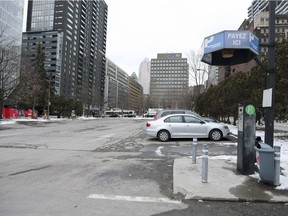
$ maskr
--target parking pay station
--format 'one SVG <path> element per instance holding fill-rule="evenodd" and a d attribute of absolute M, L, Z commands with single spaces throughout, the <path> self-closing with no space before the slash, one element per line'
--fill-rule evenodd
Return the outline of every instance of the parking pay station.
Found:
<path fill-rule="evenodd" d="M 254 105 L 250 103 L 244 103 L 239 105 L 238 110 L 238 135 L 237 158 L 237 171 L 244 175 L 249 175 L 254 173 L 254 171 L 258 171 L 262 181 L 273 183 L 275 186 L 280 184 L 279 180 L 280 176 L 280 152 L 281 148 L 278 146 L 274 146 L 274 149 L 265 143 L 256 139 L 256 110 Z M 259 39 L 254 34 L 249 31 L 243 30 L 237 31 L 223 31 L 207 37 L 205 37 L 202 46 L 202 52 L 201 61 L 210 65 L 223 66 L 227 65 L 229 66 L 248 62 L 249 61 L 259 55 Z M 271 6 L 272 10 L 270 10 L 269 16 L 273 17 L 273 6 Z M 273 34 L 275 27 L 274 28 L 270 28 L 269 33 Z M 257 169 L 255 165 L 255 161 L 257 165 Z"/>
<path fill-rule="evenodd" d="M 244 63 L 249 61 L 259 54 L 259 40 L 252 32 L 245 30 L 239 30 L 237 31 L 222 31 L 210 36 L 206 37 L 202 45 L 202 53 L 201 61 L 211 65 L 232 65 Z M 238 111 L 238 136 L 237 159 L 237 170 L 242 174 L 246 175 L 253 174 L 255 170 L 255 136 L 256 110 L 254 105 L 248 103 L 246 104 L 240 104 Z"/>
<path fill-rule="evenodd" d="M 254 145 L 255 147 L 256 131 L 256 110 L 254 105 L 250 103 L 243 103 L 245 104 L 240 104 L 238 108 L 238 134 L 237 157 L 237 171 L 244 175 L 247 175 L 254 174 L 255 168 L 255 156 L 256 158 L 255 150 Z"/>

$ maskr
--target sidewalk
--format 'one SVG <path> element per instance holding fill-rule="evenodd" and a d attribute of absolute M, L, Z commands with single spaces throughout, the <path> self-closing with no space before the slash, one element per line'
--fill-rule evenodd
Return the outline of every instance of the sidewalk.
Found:
<path fill-rule="evenodd" d="M 288 122 L 283 123 L 279 123 L 275 121 L 274 124 L 274 130 L 278 130 L 284 132 L 288 132 Z M 262 128 L 263 130 L 265 129 L 265 125 L 259 126 L 260 125 L 256 125 L 256 128 Z"/>
<path fill-rule="evenodd" d="M 185 199 L 210 200 L 244 201 L 253 201 L 276 202 L 288 202 L 288 190 L 280 190 L 271 185 L 268 185 L 257 181 L 259 179 L 237 173 L 236 163 L 227 159 L 209 159 L 208 164 L 208 183 L 201 183 L 201 177 L 202 159 L 197 158 L 197 163 L 193 165 L 191 157 L 189 158 L 179 158 L 174 160 L 173 181 L 173 190 L 174 194 L 180 193 L 184 195 Z"/>

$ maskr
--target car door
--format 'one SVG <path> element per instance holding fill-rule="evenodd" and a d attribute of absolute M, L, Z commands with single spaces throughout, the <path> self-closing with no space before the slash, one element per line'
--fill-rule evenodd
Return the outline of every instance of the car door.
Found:
<path fill-rule="evenodd" d="M 188 137 L 196 137 L 203 138 L 208 137 L 208 131 L 206 123 L 200 119 L 197 119 L 199 118 L 192 116 L 190 116 L 186 115 L 188 116 L 183 116 L 184 118 L 186 133 Z"/>
<path fill-rule="evenodd" d="M 165 119 L 164 122 L 166 126 L 165 127 L 170 131 L 172 139 L 173 138 L 182 138 L 186 136 L 186 132 L 185 125 L 187 125 L 183 123 L 183 120 L 182 115 L 174 115 L 176 116 L 171 116 Z"/>

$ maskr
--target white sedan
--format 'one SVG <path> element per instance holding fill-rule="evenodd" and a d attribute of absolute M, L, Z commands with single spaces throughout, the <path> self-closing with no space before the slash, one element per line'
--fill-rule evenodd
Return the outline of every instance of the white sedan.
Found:
<path fill-rule="evenodd" d="M 204 120 L 191 114 L 171 114 L 153 121 L 146 122 L 146 135 L 150 137 L 158 138 L 160 141 L 165 142 L 173 138 L 208 138 L 214 141 L 218 141 L 229 135 L 230 131 L 227 125 L 221 124 L 223 123 L 209 122 Z"/>

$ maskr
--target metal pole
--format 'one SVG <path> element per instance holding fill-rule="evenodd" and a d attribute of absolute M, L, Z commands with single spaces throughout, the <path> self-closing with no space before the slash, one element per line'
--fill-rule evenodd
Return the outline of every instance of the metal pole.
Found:
<path fill-rule="evenodd" d="M 202 177 L 201 182 L 203 183 L 207 183 L 208 181 L 208 145 L 205 145 L 203 150 L 202 163 Z"/>
<path fill-rule="evenodd" d="M 275 97 L 274 99 L 275 91 L 275 12 L 276 2 L 274 1 L 269 1 L 269 36 L 268 57 L 268 72 L 267 85 L 267 89 L 272 89 L 272 103 L 271 107 L 269 107 L 265 108 L 265 143 L 266 143 L 272 147 L 273 147 L 274 137 L 274 111 Z"/>
<path fill-rule="evenodd" d="M 274 177 L 274 186 L 279 186 L 280 184 L 280 157 L 281 147 L 279 146 L 274 146 L 274 172 L 275 170 Z"/>
<path fill-rule="evenodd" d="M 196 163 L 197 151 L 197 138 L 193 138 L 192 149 L 192 164 L 195 164 Z"/>
<path fill-rule="evenodd" d="M 51 83 L 50 85 L 51 81 L 51 79 L 49 79 L 49 83 L 48 94 L 48 99 L 47 114 L 47 118 L 49 121 L 50 117 L 50 102 L 51 98 L 50 91 L 51 85 L 50 87 Z"/>

